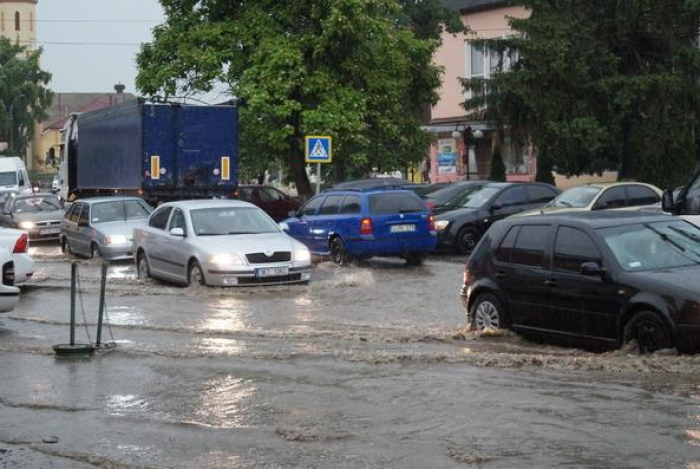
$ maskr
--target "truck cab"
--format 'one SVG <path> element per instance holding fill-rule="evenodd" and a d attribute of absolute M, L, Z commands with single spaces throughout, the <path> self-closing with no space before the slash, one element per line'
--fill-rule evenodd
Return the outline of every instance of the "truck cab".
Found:
<path fill-rule="evenodd" d="M 680 190 L 675 198 L 672 190 L 668 189 L 664 191 L 662 198 L 662 209 L 666 212 L 681 216 L 685 219 L 696 225 L 700 226 L 700 167 L 695 173 L 687 185 Z"/>

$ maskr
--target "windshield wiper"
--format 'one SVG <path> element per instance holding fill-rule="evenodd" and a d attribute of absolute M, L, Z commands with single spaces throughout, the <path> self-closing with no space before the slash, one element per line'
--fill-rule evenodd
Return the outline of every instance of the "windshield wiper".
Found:
<path fill-rule="evenodd" d="M 685 254 L 688 251 L 697 257 L 700 257 L 700 253 L 693 250 L 685 247 L 681 244 L 671 238 L 665 233 L 663 233 L 658 230 L 647 224 L 642 225 L 646 227 L 656 234 L 662 239 L 672 245 Z M 695 261 L 699 263 L 700 261 Z"/>

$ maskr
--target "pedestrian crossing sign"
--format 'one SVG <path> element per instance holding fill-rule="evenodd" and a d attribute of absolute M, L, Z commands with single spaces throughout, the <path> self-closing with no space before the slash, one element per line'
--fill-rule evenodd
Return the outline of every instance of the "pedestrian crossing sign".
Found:
<path fill-rule="evenodd" d="M 307 136 L 305 139 L 306 144 L 305 163 L 330 163 L 332 159 L 332 137 L 328 136 Z"/>

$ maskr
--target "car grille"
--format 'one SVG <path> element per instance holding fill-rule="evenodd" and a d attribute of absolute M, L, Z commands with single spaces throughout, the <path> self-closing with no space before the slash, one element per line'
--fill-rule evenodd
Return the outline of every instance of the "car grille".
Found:
<path fill-rule="evenodd" d="M 2 281 L 3 285 L 10 286 L 15 286 L 15 270 L 13 261 L 9 261 L 2 265 Z"/>
<path fill-rule="evenodd" d="M 277 251 L 272 254 L 272 256 L 268 256 L 264 253 L 252 253 L 246 255 L 247 259 L 250 264 L 259 264 L 279 262 L 287 262 L 291 260 L 291 252 L 287 251 Z"/>
<path fill-rule="evenodd" d="M 297 282 L 301 280 L 301 273 L 296 273 L 298 274 L 293 274 L 281 276 L 267 277 L 255 278 L 257 277 L 242 277 L 238 279 L 238 285 L 244 285 L 267 284 L 276 283 L 293 282 Z"/>
<path fill-rule="evenodd" d="M 35 226 L 40 227 L 56 227 L 60 226 L 61 221 L 37 221 L 39 222 L 35 222 Z"/>

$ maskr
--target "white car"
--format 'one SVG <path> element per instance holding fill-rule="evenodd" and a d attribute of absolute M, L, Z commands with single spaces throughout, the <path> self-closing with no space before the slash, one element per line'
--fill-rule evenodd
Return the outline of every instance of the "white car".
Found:
<path fill-rule="evenodd" d="M 24 282 L 31 278 L 34 272 L 35 266 L 35 260 L 28 254 L 29 240 L 27 231 L 12 228 L 0 227 L 0 248 L 4 248 L 9 251 L 14 262 L 14 283 L 19 284 Z"/>
<path fill-rule="evenodd" d="M 13 310 L 18 302 L 20 291 L 18 287 L 14 286 L 15 278 L 15 268 L 12 253 L 7 249 L 0 247 L 0 313 L 8 312 Z"/>
<path fill-rule="evenodd" d="M 311 275 L 311 263 L 309 250 L 300 242 L 287 235 L 263 210 L 253 204 L 236 200 L 192 200 L 164 203 L 152 213 L 147 226 L 134 227 L 132 250 L 140 278 L 153 277 L 186 285 L 195 284 L 218 286 L 241 286 L 309 283 Z"/>

